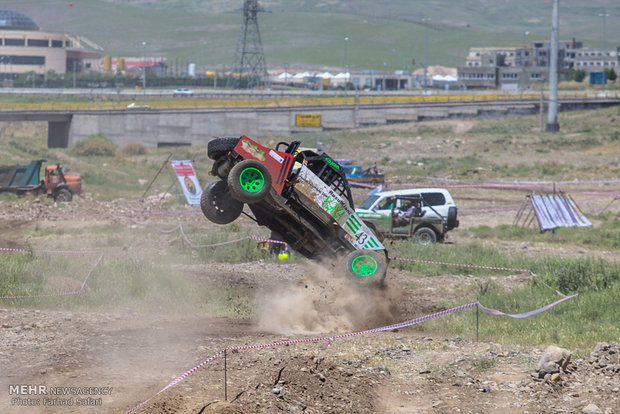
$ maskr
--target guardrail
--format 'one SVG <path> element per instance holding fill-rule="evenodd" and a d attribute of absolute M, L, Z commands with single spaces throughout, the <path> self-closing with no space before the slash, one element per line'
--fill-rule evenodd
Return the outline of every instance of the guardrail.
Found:
<path fill-rule="evenodd" d="M 496 102 L 536 102 L 548 100 L 548 92 L 502 93 L 484 91 L 467 92 L 433 91 L 433 95 L 425 95 L 420 91 L 398 92 L 374 92 L 364 91 L 346 94 L 341 91 L 264 91 L 204 90 L 196 91 L 192 97 L 172 97 L 173 91 L 151 90 L 142 91 L 126 90 L 121 91 L 95 90 L 35 90 L 21 89 L 12 91 L 0 90 L 1 95 L 14 98 L 0 103 L 0 110 L 74 110 L 97 109 L 127 109 L 128 104 L 135 103 L 137 108 L 193 108 L 230 106 L 237 107 L 271 107 L 325 105 L 405 104 L 414 103 L 428 104 L 441 103 Z M 620 100 L 620 90 L 605 91 L 560 91 L 559 96 L 562 101 L 572 100 L 577 101 L 613 101 Z"/>

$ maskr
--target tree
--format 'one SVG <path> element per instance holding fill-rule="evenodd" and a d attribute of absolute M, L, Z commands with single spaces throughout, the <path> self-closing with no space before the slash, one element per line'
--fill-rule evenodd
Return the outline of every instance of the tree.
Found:
<path fill-rule="evenodd" d="M 614 69 L 612 68 L 607 68 L 606 67 L 605 72 L 607 75 L 607 80 L 613 82 L 617 79 L 617 75 Z"/>
<path fill-rule="evenodd" d="M 571 70 L 570 77 L 570 79 L 580 83 L 585 79 L 586 75 L 586 74 L 585 70 L 578 69 L 576 70 Z"/>

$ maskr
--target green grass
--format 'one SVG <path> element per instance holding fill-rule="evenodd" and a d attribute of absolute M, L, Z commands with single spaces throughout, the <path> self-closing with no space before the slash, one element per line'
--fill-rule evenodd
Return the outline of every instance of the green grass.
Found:
<path fill-rule="evenodd" d="M 62 255 L 28 252 L 0 252 L 0 266 L 3 270 L 3 274 L 0 280 L 0 296 L 32 296 L 56 294 L 78 290 L 98 256 L 89 254 L 79 255 Z M 25 298 L 23 299 L 3 299 L 2 302 L 23 305 L 30 305 L 41 302 L 48 303 L 54 299 L 46 298 Z M 57 288 L 58 283 L 63 284 L 61 288 Z M 56 284 L 49 281 L 53 279 Z"/>
<path fill-rule="evenodd" d="M 479 311 L 479 340 L 501 343 L 536 344 L 542 345 L 551 343 L 571 349 L 579 348 L 582 352 L 590 349 L 599 341 L 616 341 L 620 336 L 620 328 L 617 322 L 617 316 L 620 311 L 620 306 L 617 299 L 620 294 L 620 283 L 616 283 L 603 291 L 585 290 L 576 298 L 571 299 L 543 313 L 524 319 L 514 319 L 509 317 L 488 315 Z M 542 307 L 560 298 L 544 288 L 528 288 L 508 292 L 494 291 L 480 296 L 479 300 L 484 306 L 510 313 L 523 313 Z M 445 319 L 431 322 L 427 328 L 465 337 L 475 338 L 476 326 L 476 310 L 469 310 Z M 454 305 L 447 302 L 446 306 Z"/>
<path fill-rule="evenodd" d="M 259 13 L 259 27 L 268 64 L 304 64 L 344 67 L 344 38 L 349 37 L 347 48 L 347 64 L 356 69 L 410 69 L 412 57 L 416 59 L 416 69 L 425 61 L 425 27 L 420 24 L 422 17 L 431 17 L 428 32 L 428 63 L 455 67 L 462 64 L 470 47 L 505 45 L 514 46 L 550 38 L 551 4 L 533 0 L 503 3 L 484 3 L 468 0 L 455 7 L 453 2 L 424 0 L 417 3 L 414 9 L 407 0 L 393 0 L 386 2 L 339 0 L 327 2 L 284 2 L 272 0 L 260 3 L 272 13 Z M 243 18 L 239 10 L 243 2 L 200 1 L 190 0 L 149 2 L 148 7 L 134 7 L 123 1 L 82 0 L 69 8 L 65 0 L 47 0 L 45 9 L 41 9 L 39 0 L 5 0 L 2 7 L 18 10 L 30 16 L 45 30 L 68 32 L 85 36 L 104 47 L 105 53 L 115 56 L 143 56 L 142 40 L 147 42 L 146 51 L 147 56 L 165 56 L 182 67 L 191 61 L 200 65 L 231 65 Z M 573 1 L 561 5 L 562 35 L 565 41 L 573 37 L 591 47 L 601 46 L 603 42 L 600 13 L 607 10 L 612 16 L 620 14 L 617 4 L 608 0 L 595 7 Z M 606 38 L 608 46 L 620 40 L 620 27 L 607 23 Z M 530 33 L 524 40 L 525 30 Z"/>
<path fill-rule="evenodd" d="M 391 263 L 397 268 L 431 276 L 446 274 L 469 274 L 477 276 L 493 275 L 498 274 L 498 270 L 481 268 L 475 266 L 487 267 L 485 266 L 528 270 L 533 272 L 550 284 L 555 284 L 557 288 L 565 290 L 567 294 L 585 286 L 589 286 L 593 288 L 604 288 L 614 283 L 620 278 L 620 264 L 607 263 L 601 259 L 583 258 L 568 258 L 553 256 L 546 256 L 535 258 L 520 254 L 510 253 L 494 248 L 488 248 L 477 242 L 455 245 L 436 244 L 425 246 L 420 245 L 412 241 L 405 241 L 391 243 L 390 256 L 395 257 L 414 258 L 425 261 L 459 264 L 465 266 L 454 266 L 411 262 L 396 260 Z"/>
<path fill-rule="evenodd" d="M 620 222 L 611 215 L 604 215 L 599 218 L 603 221 L 595 228 L 590 227 L 578 228 L 558 228 L 552 231 L 541 232 L 537 228 L 529 227 L 530 228 L 508 225 L 500 225 L 496 227 L 484 226 L 468 229 L 479 239 L 502 240 L 509 240 L 535 242 L 548 243 L 552 245 L 565 245 L 580 246 L 605 250 L 620 250 L 620 240 L 617 235 L 620 231 Z"/>
<path fill-rule="evenodd" d="M 36 295 L 41 293 L 43 280 L 40 272 L 33 273 L 28 271 L 33 267 L 33 264 L 36 260 L 32 254 L 11 253 L 5 254 L 0 254 L 0 265 L 3 274 L 0 280 L 0 296 L 11 296 Z"/>
<path fill-rule="evenodd" d="M 241 263 L 257 261 L 283 263 L 267 251 L 260 249 L 257 242 L 248 240 L 221 247 L 203 247 L 191 248 L 179 233 L 165 234 L 158 231 L 160 225 L 128 227 L 124 222 L 79 228 L 45 227 L 36 226 L 23 235 L 29 238 L 53 240 L 57 246 L 81 237 L 83 242 L 95 249 L 120 249 L 118 253 L 106 255 L 89 277 L 85 290 L 78 295 L 15 299 L 5 299 L 1 302 L 10 306 L 27 307 L 33 306 L 77 310 L 113 311 L 121 309 L 131 309 L 138 312 L 183 313 L 197 313 L 217 317 L 250 318 L 256 315 L 251 289 L 227 283 L 205 280 L 197 273 L 179 271 L 178 265 L 200 265 L 209 262 Z M 99 253 L 76 255 L 0 252 L 0 266 L 3 270 L 3 276 L 0 280 L 0 296 L 40 295 L 78 290 L 97 258 Z M 185 226 L 184 232 L 195 245 L 241 239 L 247 235 L 237 222 L 205 232 L 201 226 Z M 163 244 L 167 247 L 164 252 L 135 257 L 132 245 L 141 244 L 148 239 L 156 251 L 160 251 Z M 296 256 L 286 262 L 302 260 Z M 60 282 L 64 287 L 58 288 Z"/>
<path fill-rule="evenodd" d="M 249 290 L 226 284 L 206 285 L 192 276 L 178 272 L 166 263 L 136 258 L 115 258 L 105 259 L 97 265 L 89 276 L 85 290 L 79 291 L 82 283 L 96 262 L 98 254 L 69 255 L 14 253 L 0 253 L 0 265 L 3 270 L 3 276 L 0 280 L 0 296 L 31 296 L 80 292 L 78 295 L 8 299 L 0 299 L 2 305 L 75 310 L 116 311 L 120 309 L 129 309 L 140 312 L 159 312 L 165 314 L 196 312 L 216 317 L 247 318 L 254 316 L 255 310 Z"/>
<path fill-rule="evenodd" d="M 525 269 L 531 270 L 548 285 L 566 294 L 578 293 L 579 297 L 561 304 L 544 313 L 525 319 L 517 319 L 480 314 L 480 339 L 485 341 L 536 344 L 554 343 L 567 347 L 592 347 L 596 342 L 617 340 L 620 335 L 620 327 L 617 323 L 617 316 L 620 312 L 620 264 L 592 258 L 567 258 L 551 256 L 532 258 L 523 255 L 511 254 L 492 248 L 486 248 L 476 244 L 419 246 L 409 242 L 398 243 L 398 252 L 391 253 L 427 261 Z M 516 273 L 498 270 L 398 261 L 392 261 L 395 267 L 431 277 L 446 274 L 470 274 L 484 279 L 478 285 L 477 292 L 471 292 L 473 300 L 478 300 L 485 306 L 508 313 L 524 313 L 541 307 L 560 299 L 554 292 L 533 280 L 520 287 L 507 289 L 489 280 L 484 281 L 486 276 Z M 425 329 L 437 330 L 454 335 L 473 337 L 476 327 L 475 310 L 461 312 L 454 316 L 431 322 Z M 442 305 L 451 307 L 464 303 L 446 299 Z"/>

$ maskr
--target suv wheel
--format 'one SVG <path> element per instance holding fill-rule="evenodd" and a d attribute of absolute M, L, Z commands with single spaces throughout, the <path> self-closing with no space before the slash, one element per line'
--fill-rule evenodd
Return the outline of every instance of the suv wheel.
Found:
<path fill-rule="evenodd" d="M 202 193 L 200 206 L 205 217 L 216 224 L 227 224 L 232 222 L 238 218 L 243 210 L 243 203 L 236 200 L 231 197 L 227 183 L 223 181 L 217 181 L 208 185 Z"/>
<path fill-rule="evenodd" d="M 242 202 L 250 204 L 260 201 L 267 196 L 271 187 L 271 175 L 265 166 L 260 162 L 253 160 L 244 160 L 233 167 L 228 175 L 228 184 L 232 197 Z"/>
<path fill-rule="evenodd" d="M 382 282 L 385 277 L 387 269 L 387 262 L 384 256 L 379 253 L 380 252 L 369 250 L 356 250 L 349 253 L 346 257 L 344 263 L 345 269 L 347 274 L 355 279 L 365 282 Z"/>
<path fill-rule="evenodd" d="M 227 137 L 225 138 L 217 138 L 212 140 L 208 142 L 207 147 L 207 154 L 210 159 L 217 160 L 222 156 L 233 150 L 241 138 L 233 138 Z"/>
<path fill-rule="evenodd" d="M 434 243 L 437 241 L 437 236 L 433 230 L 427 227 L 421 227 L 415 231 L 414 235 L 414 239 L 420 244 L 426 245 Z"/>

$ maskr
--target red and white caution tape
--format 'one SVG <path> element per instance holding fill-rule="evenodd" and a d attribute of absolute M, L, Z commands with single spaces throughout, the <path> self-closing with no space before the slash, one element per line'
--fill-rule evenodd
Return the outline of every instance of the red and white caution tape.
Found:
<path fill-rule="evenodd" d="M 195 372 L 220 356 L 228 350 L 242 350 L 261 349 L 303 343 L 308 343 L 327 342 L 329 346 L 336 339 L 346 338 L 368 334 L 399 329 L 417 324 L 472 308 L 477 307 L 488 314 L 507 316 L 514 318 L 525 318 L 545 311 L 555 306 L 560 303 L 577 296 L 575 294 L 538 309 L 522 314 L 508 314 L 482 306 L 479 302 L 475 302 L 463 305 L 400 323 L 362 331 L 334 335 L 326 337 L 306 338 L 275 342 L 266 344 L 249 345 L 228 347 L 221 350 L 184 373 L 175 379 L 157 393 L 128 411 L 127 414 L 132 414 L 144 406 L 154 398 L 185 379 Z"/>

